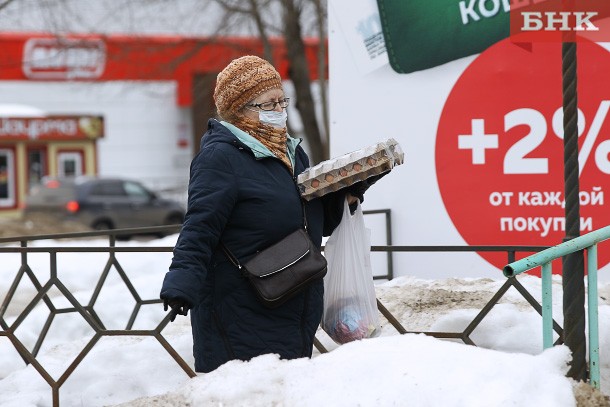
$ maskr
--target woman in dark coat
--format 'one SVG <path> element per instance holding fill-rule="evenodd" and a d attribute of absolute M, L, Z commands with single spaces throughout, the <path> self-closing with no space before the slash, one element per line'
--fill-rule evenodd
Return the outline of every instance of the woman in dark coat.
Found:
<path fill-rule="evenodd" d="M 303 226 L 302 204 L 305 206 L 309 236 L 318 247 L 323 235 L 329 235 L 341 220 L 343 200 L 357 204 L 357 199 L 347 191 L 340 191 L 306 202 L 300 199 L 295 177 L 311 165 L 299 141 L 286 134 L 286 109 L 288 101 L 283 92 L 280 74 L 266 61 L 253 55 L 235 59 L 218 75 L 214 98 L 221 121 L 209 120 L 208 129 L 202 139 L 201 149 L 191 164 L 187 215 L 174 250 L 172 262 L 164 280 L 160 296 L 173 313 L 186 315 L 190 308 L 194 343 L 195 371 L 209 372 L 232 359 L 248 360 L 261 354 L 275 353 L 286 359 L 310 357 L 312 353 L 314 336 L 321 319 L 323 304 L 323 279 L 316 281 L 303 291 L 277 308 L 269 310 L 260 303 L 248 282 L 232 264 L 219 247 L 221 240 L 243 264 L 256 253 Z"/>

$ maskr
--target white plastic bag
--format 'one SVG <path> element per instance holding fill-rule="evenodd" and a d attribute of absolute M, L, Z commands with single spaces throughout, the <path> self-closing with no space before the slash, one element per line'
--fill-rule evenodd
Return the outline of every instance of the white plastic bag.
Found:
<path fill-rule="evenodd" d="M 377 336 L 380 332 L 380 326 L 370 259 L 370 230 L 365 227 L 361 205 L 352 216 L 346 199 L 344 206 L 342 220 L 326 242 L 324 253 L 328 263 L 328 271 L 324 279 L 325 288 L 324 299 L 324 308 L 321 327 L 337 344 L 342 344 L 356 340 Z"/>

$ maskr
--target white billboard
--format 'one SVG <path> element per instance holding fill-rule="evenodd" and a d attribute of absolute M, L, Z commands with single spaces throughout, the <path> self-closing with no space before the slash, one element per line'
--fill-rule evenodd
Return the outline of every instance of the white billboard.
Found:
<path fill-rule="evenodd" d="M 534 45 L 533 51 L 520 48 L 505 38 L 482 52 L 427 69 L 405 74 L 397 73 L 390 65 L 379 35 L 383 30 L 375 0 L 329 0 L 329 75 L 331 130 L 331 156 L 337 156 L 389 138 L 397 139 L 405 154 L 405 164 L 397 167 L 366 192 L 364 210 L 391 209 L 393 245 L 419 246 L 530 245 L 548 246 L 561 243 L 563 215 L 562 135 L 557 124 L 561 120 L 561 57 L 556 55 L 557 44 Z M 609 184 L 607 147 L 610 130 L 606 117 L 610 88 L 587 82 L 583 87 L 585 96 L 579 106 L 585 119 L 581 133 L 590 135 L 586 147 L 591 153 L 581 177 L 581 217 L 584 222 L 582 233 L 606 226 L 609 222 L 604 187 Z M 394 254 L 394 275 L 424 278 L 502 276 L 501 267 L 509 261 L 507 253 L 406 252 Z M 583 76 L 594 79 L 607 68 L 609 53 L 597 43 L 581 45 L 582 59 L 597 62 Z M 373 245 L 385 245 L 385 224 L 371 217 L 367 221 L 373 230 Z M 374 273 L 384 275 L 382 254 L 376 254 L 379 264 Z M 600 256 L 600 266 L 606 266 L 609 260 Z M 600 279 L 610 279 L 609 273 L 601 272 Z"/>

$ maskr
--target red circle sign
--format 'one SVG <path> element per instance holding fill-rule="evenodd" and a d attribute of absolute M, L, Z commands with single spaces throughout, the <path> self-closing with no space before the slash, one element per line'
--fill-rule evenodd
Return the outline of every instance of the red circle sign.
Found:
<path fill-rule="evenodd" d="M 561 43 L 535 43 L 529 51 L 506 39 L 489 48 L 473 61 L 457 81 L 447 99 L 440 118 L 436 142 L 436 169 L 440 192 L 447 211 L 457 230 L 469 245 L 557 245 L 565 238 L 562 88 Z M 578 84 L 581 235 L 610 225 L 610 197 L 606 196 L 610 172 L 610 82 L 607 77 L 610 70 L 610 53 L 595 43 L 578 43 Z M 484 253 L 479 254 L 499 269 L 508 263 L 506 253 Z M 599 268 L 610 262 L 610 250 L 599 250 Z M 520 253 L 518 259 L 532 253 Z M 561 268 L 554 265 L 554 273 Z"/>

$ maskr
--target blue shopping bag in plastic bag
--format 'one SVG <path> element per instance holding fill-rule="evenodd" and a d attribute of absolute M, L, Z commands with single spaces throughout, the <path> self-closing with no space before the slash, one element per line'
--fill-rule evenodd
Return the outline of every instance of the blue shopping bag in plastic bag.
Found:
<path fill-rule="evenodd" d="M 370 259 L 370 230 L 365 227 L 363 212 L 360 204 L 352 216 L 346 199 L 344 206 L 342 220 L 326 242 L 324 253 L 328 263 L 328 271 L 324 279 L 325 288 L 324 299 L 324 308 L 321 327 L 337 344 L 342 344 L 356 340 L 374 337 L 380 334 L 380 325 Z"/>

